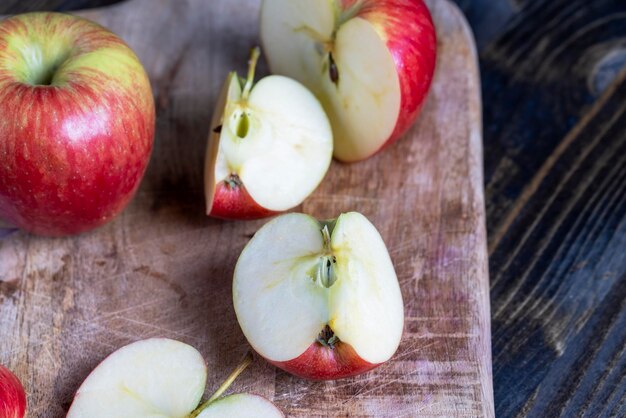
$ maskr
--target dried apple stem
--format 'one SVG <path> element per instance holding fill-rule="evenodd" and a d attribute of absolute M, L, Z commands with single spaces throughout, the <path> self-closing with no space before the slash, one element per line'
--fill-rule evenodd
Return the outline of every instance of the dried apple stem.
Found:
<path fill-rule="evenodd" d="M 253 86 L 256 67 L 260 56 L 260 47 L 254 47 L 251 51 L 250 57 L 249 61 L 248 72 L 246 80 L 242 94 L 242 99 L 246 101 L 248 97 Z"/>
<path fill-rule="evenodd" d="M 217 390 L 208 400 L 203 403 L 194 411 L 189 415 L 189 418 L 194 418 L 198 416 L 201 412 L 213 402 L 221 397 L 224 392 L 230 387 L 235 380 L 251 363 L 253 359 L 252 353 L 248 351 L 241 363 L 233 371 Z"/>

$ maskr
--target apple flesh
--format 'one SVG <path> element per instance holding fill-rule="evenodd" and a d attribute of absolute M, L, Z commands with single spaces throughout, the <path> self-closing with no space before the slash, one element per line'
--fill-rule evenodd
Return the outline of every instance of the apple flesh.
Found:
<path fill-rule="evenodd" d="M 293 374 L 310 379 L 336 379 L 360 374 L 389 360 L 397 349 L 402 335 L 404 319 L 402 296 L 394 269 L 384 242 L 375 227 L 362 214 L 351 212 L 339 216 L 336 220 L 321 222 L 307 215 L 293 213 L 280 216 L 263 226 L 245 247 L 236 265 L 233 286 L 233 301 L 238 321 L 244 334 L 254 349 L 271 363 Z"/>
<path fill-rule="evenodd" d="M 93 22 L 66 14 L 52 13 L 29 13 L 11 17 L 0 22 L 0 218 L 17 227 L 33 233 L 56 236 L 77 233 L 96 227 L 110 220 L 125 207 L 135 192 L 145 171 L 152 148 L 155 125 L 155 110 L 149 80 L 137 57 L 119 37 Z"/>
<path fill-rule="evenodd" d="M 247 418 L 252 417 L 275 418 L 283 418 L 284 416 L 272 402 L 260 396 L 251 394 L 234 394 L 222 398 L 212 403 L 197 416 L 197 418 Z"/>
<path fill-rule="evenodd" d="M 253 86 L 254 71 L 260 50 L 254 49 L 252 55 L 248 77 L 243 86 L 236 73 L 229 74 L 215 109 L 207 149 L 205 167 L 205 192 L 207 212 L 209 216 L 227 219 L 258 219 L 289 209 L 299 204 L 314 191 L 327 172 L 332 156 L 332 133 L 328 119 L 317 99 L 300 83 L 282 76 L 267 76 Z"/>
<path fill-rule="evenodd" d="M 261 13 L 261 38 L 272 72 L 292 77 L 307 86 L 321 101 L 331 121 L 335 140 L 335 157 L 343 161 L 351 162 L 367 158 L 399 138 L 415 121 L 432 81 L 436 58 L 436 34 L 429 12 L 422 0 L 321 0 L 317 1 L 297 0 L 264 0 Z"/>
<path fill-rule="evenodd" d="M 212 416 L 214 409 L 230 413 L 225 416 L 244 416 L 254 408 L 259 408 L 260 413 L 253 415 L 265 418 L 282 417 L 282 413 L 269 401 L 254 395 L 244 394 L 219 397 L 252 360 L 250 354 L 245 360 L 209 400 L 198 407 L 205 388 L 207 376 L 207 367 L 200 353 L 189 345 L 173 340 L 162 338 L 156 338 L 136 342 L 119 349 L 104 360 L 87 378 L 79 388 L 66 418 L 101 418 L 122 417 L 145 418 L 161 417 L 166 418 L 204 418 Z"/>
<path fill-rule="evenodd" d="M 0 364 L 0 417 L 5 418 L 22 418 L 25 416 L 27 403 L 25 391 L 19 379 L 9 370 Z"/>

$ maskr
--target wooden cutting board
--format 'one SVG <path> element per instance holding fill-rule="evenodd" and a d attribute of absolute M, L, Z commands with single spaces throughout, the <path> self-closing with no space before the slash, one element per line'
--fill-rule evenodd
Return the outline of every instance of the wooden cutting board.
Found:
<path fill-rule="evenodd" d="M 203 192 L 203 157 L 214 101 L 229 70 L 245 71 L 249 48 L 258 42 L 258 1 L 200 0 L 133 0 L 112 7 L 79 13 L 105 25 L 125 39 L 138 54 L 151 77 L 156 98 L 158 120 L 155 149 L 146 177 L 134 201 L 115 221 L 93 232 L 64 239 L 39 238 L 18 232 L 0 241 L 0 361 L 15 371 L 27 388 L 31 417 L 64 417 L 74 393 L 87 374 L 109 353 L 130 342 L 147 337 L 164 336 L 182 340 L 200 349 L 209 365 L 208 393 L 217 387 L 249 348 L 235 319 L 231 298 L 231 283 L 234 266 L 242 247 L 264 222 L 224 222 L 205 218 Z M 405 333 L 399 350 L 391 361 L 364 376 L 333 382 L 308 382 L 287 375 L 258 358 L 234 385 L 233 390 L 259 393 L 272 399 L 290 416 L 462 417 L 494 415 L 491 374 L 489 293 L 482 172 L 481 108 L 477 60 L 471 32 L 458 9 L 446 0 L 428 1 L 438 31 L 439 53 L 436 77 L 423 112 L 413 129 L 398 143 L 366 162 L 349 165 L 334 163 L 322 186 L 297 210 L 322 218 L 336 217 L 341 211 L 360 210 L 378 227 L 389 248 L 402 288 L 406 311 Z"/>

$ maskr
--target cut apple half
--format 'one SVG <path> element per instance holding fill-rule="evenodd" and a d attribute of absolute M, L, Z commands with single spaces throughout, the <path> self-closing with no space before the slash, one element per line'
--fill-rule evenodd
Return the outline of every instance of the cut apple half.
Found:
<path fill-rule="evenodd" d="M 295 207 L 314 191 L 325 175 L 330 165 L 333 144 L 331 127 L 323 108 L 315 96 L 297 81 L 281 76 L 267 76 L 253 86 L 254 71 L 259 54 L 259 49 L 253 49 L 248 76 L 243 85 L 236 73 L 229 74 L 215 109 L 211 127 L 205 163 L 205 193 L 208 215 L 229 219 L 256 219 Z"/>
<path fill-rule="evenodd" d="M 258 231 L 244 249 L 237 263 L 234 275 L 233 292 L 234 305 L 239 324 L 252 347 L 262 356 L 275 365 L 299 376 L 311 379 L 337 379 L 362 373 L 390 359 L 397 349 L 402 335 L 404 319 L 402 298 L 397 278 L 387 249 L 378 231 L 362 214 L 351 212 L 339 216 L 336 220 L 321 222 L 307 215 L 294 213 L 283 215 L 269 222 Z"/>
<path fill-rule="evenodd" d="M 180 418 L 210 417 L 214 406 L 231 414 L 221 416 L 246 416 L 252 405 L 262 403 L 264 408 L 254 416 L 268 418 L 281 417 L 282 413 L 269 401 L 265 399 L 261 402 L 256 395 L 242 394 L 219 398 L 252 360 L 250 353 L 212 397 L 200 406 L 198 406 L 204 392 L 207 378 L 207 368 L 204 360 L 198 351 L 189 345 L 173 340 L 162 338 L 156 338 L 136 342 L 117 350 L 100 363 L 81 385 L 76 394 L 67 416 L 69 418 Z"/>
<path fill-rule="evenodd" d="M 396 0 L 381 2 L 369 0 L 264 0 L 261 11 L 261 38 L 272 72 L 295 78 L 309 88 L 321 101 L 331 122 L 335 140 L 334 157 L 349 162 L 361 160 L 372 155 L 399 137 L 414 121 L 432 79 L 435 61 L 435 35 L 428 11 L 421 0 L 408 1 Z"/>

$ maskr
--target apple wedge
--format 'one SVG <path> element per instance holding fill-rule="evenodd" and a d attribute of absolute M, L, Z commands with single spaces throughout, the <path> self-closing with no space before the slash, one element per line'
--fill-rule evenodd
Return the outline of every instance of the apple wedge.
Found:
<path fill-rule="evenodd" d="M 365 159 L 400 137 L 415 121 L 432 80 L 436 57 L 436 40 L 434 27 L 428 10 L 422 0 L 317 0 L 263 0 L 261 12 L 261 38 L 272 72 L 292 77 L 307 86 L 321 101 L 330 119 L 335 139 L 335 158 L 349 162 Z"/>
<path fill-rule="evenodd" d="M 214 416 L 214 410 L 224 411 L 223 416 L 249 416 L 251 409 L 259 405 L 255 416 L 267 418 L 282 417 L 282 413 L 269 401 L 255 395 L 241 394 L 219 398 L 252 360 L 250 353 L 211 398 L 198 407 L 206 386 L 207 370 L 204 360 L 198 351 L 185 343 L 163 338 L 156 338 L 136 342 L 119 349 L 104 360 L 87 378 L 79 388 L 67 416 L 69 418 L 204 418 Z"/>
<path fill-rule="evenodd" d="M 330 124 L 319 101 L 300 83 L 282 76 L 265 77 L 253 86 L 255 68 L 260 52 L 256 47 L 252 53 L 248 75 L 244 85 L 235 72 L 229 74 L 214 111 L 205 160 L 205 194 L 207 215 L 227 219 L 257 219 L 295 207 L 314 191 L 325 175 L 330 165 L 333 142 Z"/>
<path fill-rule="evenodd" d="M 245 247 L 236 265 L 233 286 L 233 297 L 236 314 L 243 332 L 254 349 L 271 363 L 298 376 L 314 380 L 335 379 L 356 375 L 371 369 L 390 359 L 397 349 L 402 335 L 404 319 L 403 302 L 398 281 L 387 249 L 378 231 L 362 214 L 352 212 L 340 215 L 336 220 L 321 222 L 307 215 L 294 213 L 280 216 L 263 226 Z"/>

